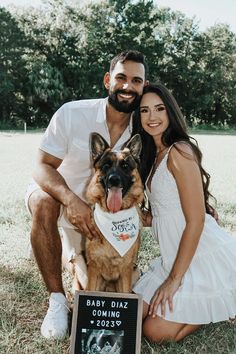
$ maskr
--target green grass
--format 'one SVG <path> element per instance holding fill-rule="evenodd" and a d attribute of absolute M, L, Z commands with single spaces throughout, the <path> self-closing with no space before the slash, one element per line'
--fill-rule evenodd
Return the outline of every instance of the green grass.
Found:
<path fill-rule="evenodd" d="M 47 294 L 34 262 L 25 260 L 21 262 L 20 267 L 10 267 L 3 265 L 0 266 L 1 281 L 0 296 L 0 301 L 1 305 L 0 312 L 1 317 L 0 338 L 0 353 L 9 354 L 25 354 L 31 353 L 40 354 L 57 353 L 64 354 L 69 353 L 69 338 L 62 342 L 56 341 L 51 342 L 46 340 L 41 337 L 39 331 L 43 315 L 46 311 L 47 307 Z M 218 324 L 213 324 L 205 326 L 197 332 L 184 340 L 180 343 L 168 343 L 164 345 L 159 345 L 151 343 L 144 338 L 142 340 L 141 354 L 162 353 L 187 353 L 185 354 L 200 353 L 212 354 L 219 353 L 236 353 L 236 330 L 235 325 L 229 322 L 223 322 Z M 153 240 L 147 229 L 143 234 L 143 244 L 140 253 L 139 260 L 140 266 L 144 269 L 150 259 L 159 253 L 157 244 L 153 245 Z M 149 251 L 151 246 L 152 252 Z"/>
<path fill-rule="evenodd" d="M 226 125 L 226 126 L 210 124 L 206 125 L 207 124 L 200 124 L 202 125 L 197 124 L 191 127 L 190 128 L 190 132 L 193 134 L 215 135 L 236 135 L 236 126 L 234 125 L 230 126 Z"/>
<path fill-rule="evenodd" d="M 39 334 L 39 330 L 41 323 L 42 313 L 46 312 L 47 305 L 46 303 L 47 295 L 37 270 L 32 261 L 30 262 L 22 262 L 20 269 L 3 266 L 0 267 L 1 277 L 1 292 L 0 296 L 1 304 L 0 350 L 0 353 L 8 354 L 20 354 L 33 353 L 37 354 L 50 353 L 68 353 L 68 341 L 60 342 L 49 342 L 43 339 Z"/>
<path fill-rule="evenodd" d="M 236 131 L 235 129 L 223 130 L 207 130 L 196 128 L 188 130 L 190 131 L 190 135 L 192 136 L 197 134 L 198 135 L 227 135 L 234 136 L 236 135 Z"/>
<path fill-rule="evenodd" d="M 26 187 L 32 171 L 35 157 L 41 134 L 17 134 L 10 136 L 0 135 L 0 149 L 1 153 L 0 164 L 1 175 L 0 182 L 0 193 L 1 197 L 0 208 L 0 354 L 64 354 L 69 353 L 70 340 L 68 338 L 61 342 L 54 341 L 50 342 L 41 337 L 40 332 L 41 323 L 47 309 L 47 302 L 48 296 L 34 261 L 27 260 L 27 246 L 29 238 L 30 224 L 31 220 L 26 211 L 23 200 Z M 196 136 L 204 153 L 204 160 L 212 176 L 212 191 L 218 200 L 217 209 L 223 226 L 228 230 L 236 234 L 236 182 L 235 178 L 236 172 L 236 138 L 232 136 L 200 136 Z M 186 338 L 180 343 L 170 343 L 163 345 L 159 345 L 148 342 L 144 337 L 142 341 L 141 354 L 163 353 L 178 354 L 188 354 L 197 353 L 204 354 L 227 353 L 236 354 L 236 326 L 229 322 L 206 325 L 197 332 Z M 149 261 L 159 253 L 158 244 L 153 239 L 148 229 L 144 229 L 142 236 L 143 241 L 138 260 L 140 268 L 145 272 Z M 70 278 L 66 272 L 63 279 L 68 290 L 70 287 Z"/>

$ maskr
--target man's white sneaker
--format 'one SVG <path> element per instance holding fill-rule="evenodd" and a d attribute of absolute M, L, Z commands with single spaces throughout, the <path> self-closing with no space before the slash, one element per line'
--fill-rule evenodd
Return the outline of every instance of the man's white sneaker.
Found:
<path fill-rule="evenodd" d="M 60 293 L 51 293 L 49 301 L 49 307 L 46 315 L 43 321 L 41 328 L 41 333 L 45 338 L 50 339 L 63 339 L 66 335 L 68 328 L 68 312 L 69 314 L 68 302 L 64 294 Z"/>

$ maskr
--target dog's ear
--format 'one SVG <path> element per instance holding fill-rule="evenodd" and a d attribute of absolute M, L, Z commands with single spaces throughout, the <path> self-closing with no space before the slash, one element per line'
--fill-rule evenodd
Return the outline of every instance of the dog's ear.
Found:
<path fill-rule="evenodd" d="M 139 134 L 137 134 L 133 136 L 122 148 L 127 148 L 131 151 L 130 152 L 134 158 L 139 160 L 141 151 L 142 149 L 142 143 L 141 138 Z"/>
<path fill-rule="evenodd" d="M 92 159 L 95 160 L 99 157 L 98 156 L 102 155 L 105 150 L 109 148 L 109 146 L 105 139 L 99 134 L 94 132 L 90 134 L 90 146 L 92 154 Z"/>

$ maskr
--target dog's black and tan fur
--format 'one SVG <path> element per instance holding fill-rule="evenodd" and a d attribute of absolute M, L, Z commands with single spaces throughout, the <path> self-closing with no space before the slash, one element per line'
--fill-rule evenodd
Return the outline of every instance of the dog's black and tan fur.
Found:
<path fill-rule="evenodd" d="M 139 135 L 135 135 L 119 152 L 113 152 L 106 141 L 98 133 L 91 133 L 91 147 L 92 155 L 95 172 L 88 186 L 86 196 L 88 201 L 92 206 L 97 202 L 104 211 L 113 212 L 130 208 L 134 206 L 138 208 L 138 204 L 142 202 L 143 198 L 143 185 L 138 170 L 138 165 L 141 148 L 141 140 Z M 134 264 L 140 244 L 140 234 L 136 241 L 126 254 L 122 258 L 101 233 L 101 237 L 90 240 L 86 240 L 86 256 L 88 268 L 88 283 L 87 290 L 93 290 L 102 291 L 108 288 L 110 283 L 114 284 L 116 292 L 130 292 Z M 120 189 L 121 196 L 120 205 L 110 206 L 108 200 L 108 196 L 114 188 L 114 190 Z"/>

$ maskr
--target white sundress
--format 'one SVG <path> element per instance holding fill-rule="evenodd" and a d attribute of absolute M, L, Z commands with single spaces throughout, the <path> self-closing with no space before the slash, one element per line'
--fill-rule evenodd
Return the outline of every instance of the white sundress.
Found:
<path fill-rule="evenodd" d="M 167 303 L 165 319 L 171 321 L 188 324 L 204 324 L 226 320 L 235 317 L 236 313 L 236 237 L 229 234 L 219 226 L 213 217 L 206 213 L 204 226 L 196 252 L 183 278 L 181 285 L 175 294 L 173 300 L 173 305 L 174 311 L 170 312 Z M 152 225 L 153 234 L 158 240 L 160 247 L 161 256 L 151 261 L 149 270 L 138 280 L 133 289 L 135 293 L 142 295 L 144 301 L 149 304 L 156 290 L 164 281 L 168 276 L 176 256 L 181 237 L 186 224 L 180 202 L 179 194 L 175 180 L 173 176 L 167 168 L 167 163 L 170 147 L 167 153 L 157 168 L 153 176 L 151 183 L 151 194 L 147 187 L 147 192 L 151 205 L 153 218 Z M 161 316 L 160 305 L 157 311 L 157 315 Z"/>

